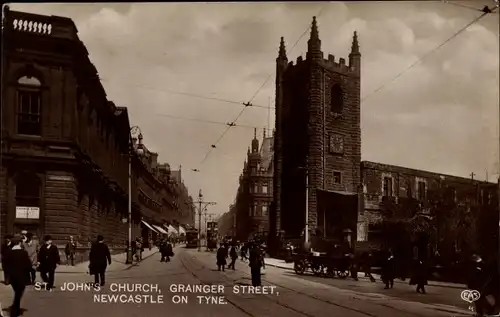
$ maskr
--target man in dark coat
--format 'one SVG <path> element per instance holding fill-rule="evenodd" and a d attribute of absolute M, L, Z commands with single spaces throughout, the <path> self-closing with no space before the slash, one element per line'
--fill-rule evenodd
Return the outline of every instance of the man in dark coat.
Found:
<path fill-rule="evenodd" d="M 413 274 L 410 280 L 410 285 L 417 285 L 416 292 L 424 294 L 426 293 L 425 286 L 426 284 L 427 286 L 427 269 L 423 261 L 417 259 L 415 263 L 414 270 Z"/>
<path fill-rule="evenodd" d="M 159 249 L 161 256 L 160 262 L 164 262 L 166 258 L 167 248 L 167 241 L 164 239 L 163 238 L 160 242 Z"/>
<path fill-rule="evenodd" d="M 225 269 L 225 265 L 227 264 L 226 260 L 227 256 L 227 251 L 225 247 L 225 245 L 221 245 L 218 250 L 216 255 L 217 261 L 218 270 L 221 271 L 221 270 L 224 271 Z"/>
<path fill-rule="evenodd" d="M 6 235 L 4 244 L 1 247 L 1 258 L 3 270 L 4 278 L 4 283 L 5 285 L 9 285 L 9 279 L 7 262 L 8 256 L 11 250 L 12 246 L 11 239 L 14 237 L 11 235 Z"/>
<path fill-rule="evenodd" d="M 105 273 L 107 266 L 111 264 L 111 257 L 110 252 L 108 246 L 104 243 L 104 239 L 102 235 L 97 236 L 97 242 L 92 245 L 89 257 L 90 262 L 89 267 L 90 274 L 94 274 L 95 283 L 101 286 L 105 286 Z"/>
<path fill-rule="evenodd" d="M 255 245 L 251 247 L 249 257 L 249 266 L 251 270 L 252 285 L 255 286 L 261 286 L 261 274 L 262 258 L 260 250 L 258 246 L 256 245 Z"/>
<path fill-rule="evenodd" d="M 237 246 L 233 245 L 230 250 L 229 255 L 231 259 L 231 261 L 228 267 L 228 269 L 236 270 L 235 269 L 235 263 L 238 257 L 237 250 L 236 252 L 236 247 Z"/>
<path fill-rule="evenodd" d="M 73 236 L 71 236 L 70 235 L 69 240 L 65 247 L 66 263 L 66 265 L 69 265 L 74 266 L 74 261 L 77 248 L 77 245 L 75 241 L 74 240 Z"/>
<path fill-rule="evenodd" d="M 173 255 L 174 257 L 173 248 L 173 247 L 169 240 L 166 241 L 165 252 L 165 260 L 166 262 L 170 262 L 170 259 Z"/>
<path fill-rule="evenodd" d="M 30 274 L 32 267 L 31 261 L 26 251 L 22 247 L 23 236 L 17 235 L 11 239 L 12 248 L 7 259 L 6 266 L 8 267 L 10 282 L 14 292 L 14 299 L 11 307 L 10 316 L 17 317 L 21 315 L 21 308 L 20 306 L 22 297 L 24 293 L 26 286 L 31 283 Z"/>
<path fill-rule="evenodd" d="M 383 283 L 385 283 L 385 289 L 393 288 L 395 275 L 395 260 L 392 251 L 389 251 L 386 259 L 384 262 L 382 269 L 381 280 L 382 278 Z"/>
<path fill-rule="evenodd" d="M 38 254 L 38 258 L 40 273 L 42 279 L 46 284 L 46 290 L 52 291 L 54 286 L 55 275 L 55 271 L 58 264 L 60 264 L 60 257 L 58 247 L 52 244 L 52 239 L 50 235 L 44 237 L 45 245 L 41 246 Z"/>

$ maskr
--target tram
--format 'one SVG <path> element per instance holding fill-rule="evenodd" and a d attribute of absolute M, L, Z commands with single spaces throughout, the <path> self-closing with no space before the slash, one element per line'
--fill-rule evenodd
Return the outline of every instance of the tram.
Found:
<path fill-rule="evenodd" d="M 194 229 L 191 229 L 186 231 L 186 248 L 194 248 L 198 247 L 198 230 Z"/>

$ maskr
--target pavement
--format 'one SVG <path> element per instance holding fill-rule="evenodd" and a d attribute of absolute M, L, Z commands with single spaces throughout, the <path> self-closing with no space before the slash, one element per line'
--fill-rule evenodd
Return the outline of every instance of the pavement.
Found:
<path fill-rule="evenodd" d="M 294 263 L 286 263 L 284 260 L 266 257 L 265 260 L 266 265 L 294 271 Z M 462 290 L 466 289 L 468 287 L 464 284 L 453 283 L 434 281 L 428 281 L 429 286 L 441 287 L 454 288 Z M 404 281 L 397 279 L 394 284 L 408 284 L 408 281 Z M 369 280 L 369 277 L 364 277 L 364 273 L 360 271 L 359 275 L 359 279 L 364 279 Z M 379 274 L 372 274 L 377 281 L 381 279 Z"/>
<path fill-rule="evenodd" d="M 25 310 L 23 317 L 67 315 L 75 317 L 93 316 L 98 317 L 162 317 L 167 314 L 174 317 L 188 316 L 275 317 L 331 316 L 354 317 L 433 317 L 466 316 L 472 315 L 464 307 L 441 304 L 437 298 L 435 303 L 423 303 L 416 300 L 407 300 L 399 296 L 398 290 L 392 293 L 385 293 L 380 289 L 373 289 L 368 292 L 361 290 L 366 287 L 360 282 L 362 286 L 360 290 L 351 290 L 344 286 L 330 285 L 336 279 L 326 279 L 314 281 L 299 277 L 289 270 L 268 265 L 263 276 L 263 285 L 268 286 L 267 290 L 270 294 L 248 294 L 250 281 L 248 264 L 238 261 L 235 270 L 217 271 L 214 253 L 176 247 L 174 256 L 171 262 L 161 263 L 159 257 L 152 256 L 127 269 L 109 271 L 106 277 L 106 285 L 100 290 L 89 288 L 83 290 L 82 284 L 91 282 L 92 278 L 86 273 L 64 274 L 56 274 L 56 288 L 53 292 L 41 291 L 33 287 L 28 287 L 22 300 L 22 306 Z M 4 308 L 12 302 L 12 290 L 8 286 L 0 285 L 0 300 Z M 196 289 L 196 285 L 200 285 L 223 293 L 211 293 L 206 289 Z M 76 283 L 80 286 L 80 290 L 74 290 Z M 434 298 L 430 290 L 429 298 Z M 117 287 L 123 288 L 118 292 Z"/>
<path fill-rule="evenodd" d="M 107 268 L 107 272 L 112 272 L 124 270 L 128 269 L 133 266 L 138 265 L 135 261 L 133 264 L 126 264 L 127 253 L 120 253 L 111 256 L 111 264 Z M 69 265 L 59 265 L 56 269 L 56 273 L 84 273 L 88 274 L 89 261 L 84 261 L 73 266 Z M 144 260 L 150 257 L 159 252 L 157 247 L 150 249 L 144 249 L 142 256 Z"/>

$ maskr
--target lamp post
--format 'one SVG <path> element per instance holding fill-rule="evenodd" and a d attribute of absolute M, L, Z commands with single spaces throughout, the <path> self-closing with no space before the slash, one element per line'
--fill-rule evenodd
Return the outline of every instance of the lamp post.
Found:
<path fill-rule="evenodd" d="M 126 264 L 131 264 L 133 260 L 132 247 L 131 249 L 132 241 L 132 160 L 134 153 L 141 156 L 144 152 L 142 145 L 143 134 L 138 126 L 132 126 L 130 129 L 130 137 L 128 159 L 128 244 L 127 253 Z M 138 134 L 138 146 L 136 150 L 132 141 L 132 135 Z"/>
<path fill-rule="evenodd" d="M 309 192 L 309 177 L 308 168 L 306 167 L 298 167 L 299 170 L 304 170 L 305 172 L 305 185 L 306 189 L 305 208 L 305 222 L 304 243 L 306 247 L 309 245 L 309 222 L 308 224 L 309 218 L 309 196 L 308 198 Z"/>

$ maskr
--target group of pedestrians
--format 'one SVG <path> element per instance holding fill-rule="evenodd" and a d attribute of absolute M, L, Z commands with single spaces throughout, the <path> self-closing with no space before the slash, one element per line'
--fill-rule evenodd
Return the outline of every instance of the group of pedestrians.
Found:
<path fill-rule="evenodd" d="M 54 290 L 55 274 L 56 268 L 61 262 L 58 247 L 54 244 L 50 235 L 45 236 L 42 243 L 30 232 L 22 231 L 21 234 L 11 235 L 7 235 L 1 249 L 1 258 L 4 277 L 4 283 L 11 286 L 14 292 L 14 298 L 10 310 L 10 317 L 17 317 L 21 315 L 21 300 L 27 286 L 36 284 L 36 273 L 38 270 L 45 287 L 41 288 L 50 292 Z M 111 256 L 109 248 L 104 242 L 104 237 L 100 234 L 92 245 L 89 254 L 89 273 L 95 276 L 95 283 L 102 285 L 105 283 L 105 272 L 108 265 L 111 264 Z M 76 243 L 72 237 L 65 248 L 65 252 L 68 264 L 74 265 L 76 249 Z"/>
<path fill-rule="evenodd" d="M 21 315 L 21 309 L 20 305 L 22 297 L 27 286 L 35 284 L 36 278 L 36 271 L 38 270 L 42 279 L 45 284 L 45 289 L 49 291 L 53 290 L 55 275 L 55 270 L 60 261 L 58 248 L 52 243 L 52 239 L 50 235 L 44 236 L 44 245 L 39 245 L 38 241 L 34 238 L 33 234 L 24 231 L 20 234 L 12 235 L 7 235 L 1 250 L 2 260 L 2 265 L 4 273 L 4 283 L 11 286 L 14 292 L 14 299 L 10 309 L 10 316 L 16 317 Z"/>
<path fill-rule="evenodd" d="M 264 256 L 265 254 L 258 243 L 250 242 L 242 245 L 238 248 L 238 244 L 221 243 L 216 255 L 216 263 L 219 271 L 225 271 L 226 264 L 228 269 L 235 270 L 235 265 L 238 258 L 238 249 L 239 249 L 242 261 L 249 260 L 249 264 L 252 282 L 252 286 L 261 286 L 261 269 L 265 267 Z M 231 261 L 228 266 L 227 262 L 228 257 Z M 247 259 L 247 251 L 250 253 Z"/>

